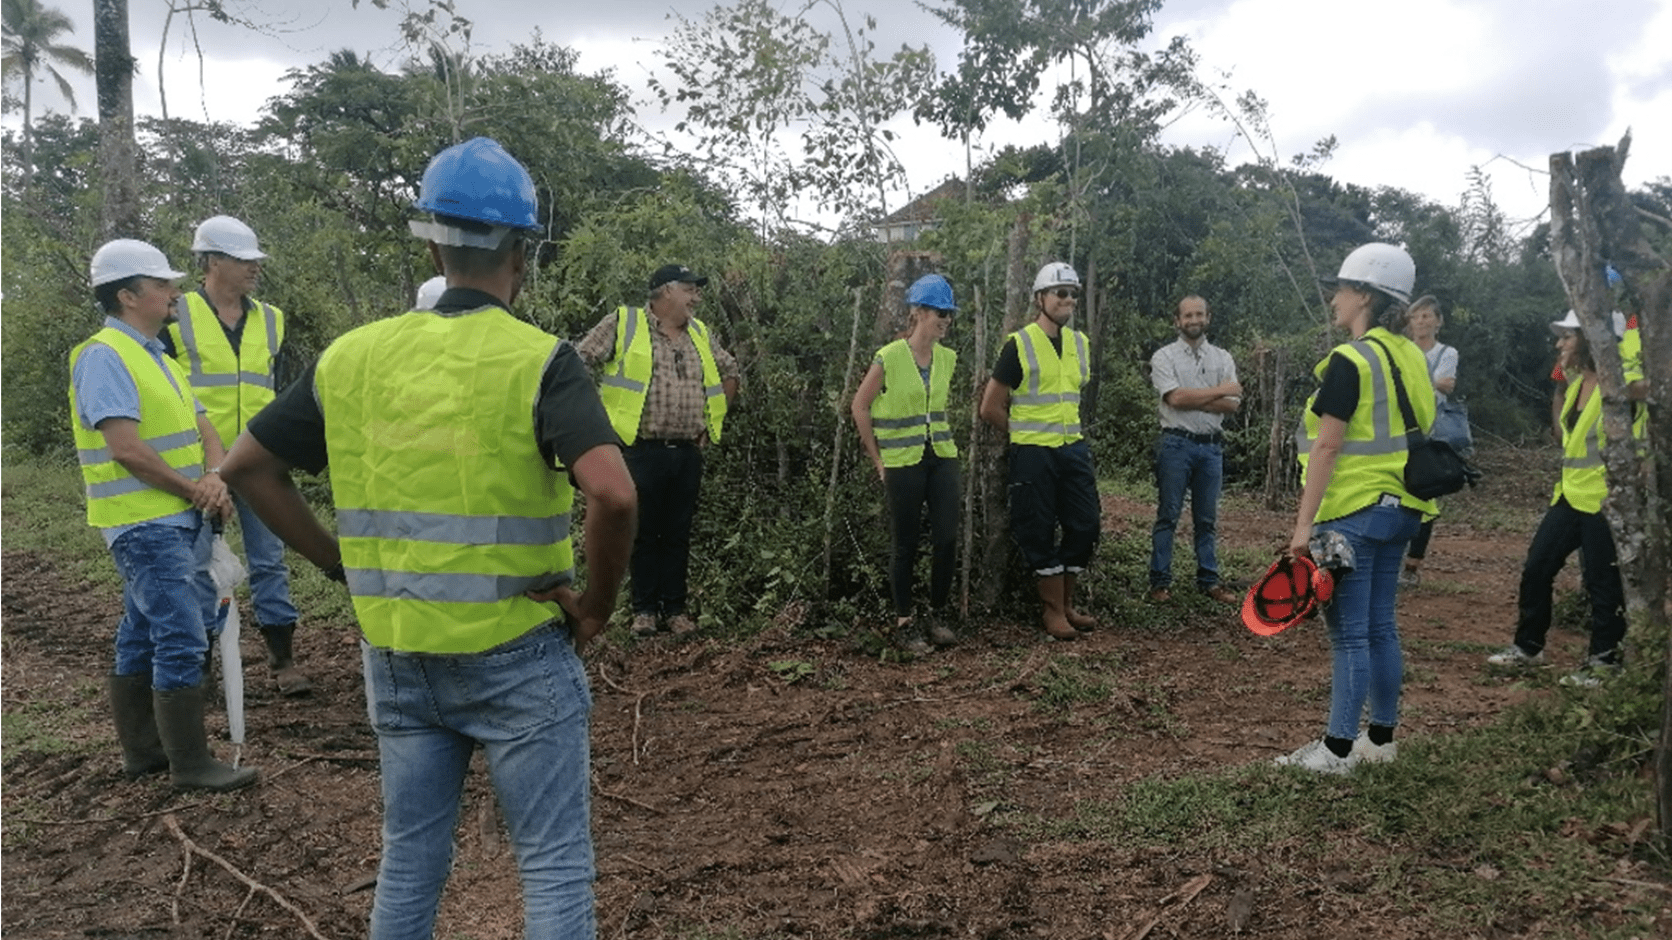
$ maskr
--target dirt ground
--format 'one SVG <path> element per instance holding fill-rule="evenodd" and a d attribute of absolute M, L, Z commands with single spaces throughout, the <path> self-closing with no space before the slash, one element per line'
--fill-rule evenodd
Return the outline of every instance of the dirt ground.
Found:
<path fill-rule="evenodd" d="M 1338 845 L 1283 848 L 1280 859 L 1142 852 L 1096 842 L 1018 836 L 989 821 L 996 809 L 1069 817 L 1078 801 L 1115 799 L 1129 782 L 1267 760 L 1319 734 L 1327 705 L 1328 643 L 1315 622 L 1266 640 L 1247 633 L 1231 611 L 1203 612 L 1167 629 L 1108 623 L 1084 642 L 1059 645 L 1025 624 L 986 626 L 955 649 L 909 664 L 877 661 L 844 640 L 818 640 L 785 625 L 735 647 L 699 638 L 596 646 L 588 652 L 595 696 L 593 816 L 600 938 L 840 937 L 1123 938 L 1139 936 L 1196 937 L 1241 935 L 1298 940 L 1318 936 L 1322 909 L 1366 938 L 1442 937 L 1428 918 L 1363 890 L 1351 873 L 1386 849 L 1343 834 Z M 284 700 L 272 691 L 257 639 L 246 634 L 249 738 L 241 759 L 263 769 L 260 785 L 230 796 L 174 795 L 160 778 L 124 782 L 100 686 L 120 599 L 111 591 L 67 582 L 46 557 L 9 551 L 4 554 L 4 709 L 20 713 L 72 704 L 88 716 L 72 735 L 92 753 L 4 752 L 3 932 L 7 938 L 299 937 L 348 938 L 364 935 L 380 846 L 376 744 L 367 726 L 352 627 L 314 628 L 298 639 L 317 691 L 308 699 Z M 1524 691 L 1484 676 L 1480 651 L 1508 641 L 1516 573 L 1554 465 L 1552 454 L 1506 456 L 1494 478 L 1529 480 L 1457 498 L 1436 537 L 1424 585 L 1400 602 L 1408 664 L 1403 736 L 1435 735 L 1487 722 Z M 438 938 L 488 940 L 520 936 L 520 889 L 480 766 L 472 774 Z M 1268 552 L 1280 545 L 1291 518 L 1235 497 L 1222 512 L 1220 545 Z M 1105 702 L 1041 708 L 1061 662 L 1105 678 L 1114 690 Z M 1113 497 L 1105 503 L 1107 530 L 1147 531 L 1151 506 Z M 1559 632 L 1551 655 L 1561 664 L 1578 660 L 1582 638 Z"/>

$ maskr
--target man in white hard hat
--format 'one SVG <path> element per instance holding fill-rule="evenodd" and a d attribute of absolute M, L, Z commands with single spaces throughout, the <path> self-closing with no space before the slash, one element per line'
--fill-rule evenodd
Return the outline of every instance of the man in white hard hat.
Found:
<path fill-rule="evenodd" d="M 165 333 L 164 346 L 188 371 L 190 381 L 226 446 L 230 447 L 249 419 L 274 398 L 277 362 L 284 336 L 284 313 L 277 307 L 251 298 L 267 255 L 260 250 L 256 234 L 249 226 L 232 216 L 217 215 L 197 226 L 192 248 L 203 277 L 201 287 L 182 296 L 176 303 L 177 320 Z M 296 696 L 311 692 L 310 680 L 294 664 L 293 637 L 299 615 L 292 601 L 282 544 L 241 499 L 235 497 L 256 619 L 269 653 L 268 661 L 281 695 Z"/>
<path fill-rule="evenodd" d="M 228 491 L 215 471 L 224 456 L 220 438 L 177 363 L 165 356 L 158 336 L 172 311 L 180 277 L 159 249 L 140 241 L 121 239 L 103 245 L 90 260 L 91 284 L 105 318 L 103 328 L 72 351 L 69 395 L 72 426 L 86 494 L 88 523 L 101 531 L 123 581 L 124 614 L 116 630 L 114 667 L 106 685 L 128 778 L 168 770 L 175 787 L 224 791 L 248 785 L 257 778 L 254 768 L 237 769 L 213 759 L 204 730 L 202 672 L 208 642 L 203 574 L 208 566 L 208 517 L 226 518 L 232 507 Z"/>
<path fill-rule="evenodd" d="M 1096 619 L 1075 609 L 1072 600 L 1078 574 L 1090 563 L 1100 531 L 1100 510 L 1093 462 L 1080 425 L 1080 393 L 1090 376 L 1089 344 L 1084 334 L 1067 326 L 1076 308 L 1082 284 L 1072 266 L 1055 261 L 1039 270 L 1033 288 L 1033 321 L 1008 338 L 981 397 L 980 416 L 991 425 L 1009 433 L 1009 503 L 1012 534 L 1037 579 L 1037 591 L 1043 604 L 1042 625 L 1051 638 L 1070 640 L 1097 627 Z"/>

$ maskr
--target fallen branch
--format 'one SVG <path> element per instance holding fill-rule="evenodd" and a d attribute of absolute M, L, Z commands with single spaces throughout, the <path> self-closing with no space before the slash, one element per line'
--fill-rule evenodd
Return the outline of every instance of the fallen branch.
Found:
<path fill-rule="evenodd" d="M 164 816 L 164 823 L 185 849 L 186 855 L 182 876 L 176 890 L 173 912 L 175 924 L 180 924 L 178 906 L 179 896 L 185 885 L 190 872 L 191 858 L 194 854 L 216 864 L 251 889 L 252 893 L 258 891 L 266 895 L 282 908 L 291 913 L 299 919 L 314 940 L 326 940 L 305 912 L 271 888 L 253 879 L 219 856 L 195 844 L 183 831 L 174 815 L 170 813 Z"/>
<path fill-rule="evenodd" d="M 1164 909 L 1170 904 L 1174 904 L 1176 908 L 1181 908 L 1189 903 L 1205 889 L 1215 877 L 1210 873 L 1197 876 L 1177 891 L 1161 900 L 1160 905 Z M 1158 913 L 1130 934 L 1124 940 L 1144 940 L 1163 918 L 1164 913 Z"/>
<path fill-rule="evenodd" d="M 665 815 L 664 810 L 631 797 L 609 791 L 597 786 L 595 780 L 594 789 L 598 795 L 633 805 L 659 815 Z"/>

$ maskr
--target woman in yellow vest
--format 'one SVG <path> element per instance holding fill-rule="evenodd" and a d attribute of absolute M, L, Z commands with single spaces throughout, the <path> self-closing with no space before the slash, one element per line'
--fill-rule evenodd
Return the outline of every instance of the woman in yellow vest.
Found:
<path fill-rule="evenodd" d="M 1590 652 L 1581 670 L 1563 679 L 1564 684 L 1593 686 L 1618 669 L 1622 660 L 1621 643 L 1625 634 L 1624 593 L 1612 533 L 1601 509 L 1608 490 L 1602 456 L 1602 396 L 1598 393 L 1596 364 L 1575 312 L 1569 311 L 1564 319 L 1553 323 L 1561 370 L 1570 379 L 1559 419 L 1563 446 L 1562 470 L 1550 505 L 1529 546 L 1518 590 L 1518 620 L 1514 642 L 1505 650 L 1487 657 L 1490 665 L 1518 667 L 1544 665 L 1545 640 L 1552 620 L 1552 591 L 1554 579 L 1573 552 L 1580 549 L 1584 588 L 1591 606 Z M 1645 390 L 1637 367 L 1627 366 L 1628 394 L 1637 397 Z M 1617 321 L 1616 336 L 1624 332 Z"/>
<path fill-rule="evenodd" d="M 940 647 L 956 643 L 948 608 L 955 557 L 960 471 L 946 411 L 956 354 L 941 343 L 957 310 L 949 282 L 937 273 L 918 279 L 906 293 L 911 316 L 906 335 L 879 349 L 856 393 L 851 408 L 860 440 L 886 490 L 892 538 L 890 585 L 896 616 L 896 641 L 909 653 L 920 656 L 930 651 L 929 641 Z M 921 515 L 927 505 L 931 532 L 931 567 L 928 642 L 913 618 L 913 584 Z"/>
<path fill-rule="evenodd" d="M 1304 408 L 1300 458 L 1305 482 L 1288 550 L 1291 556 L 1307 556 L 1313 535 L 1337 532 L 1351 549 L 1351 570 L 1338 570 L 1333 602 L 1324 610 L 1333 652 L 1332 694 L 1326 734 L 1276 761 L 1320 773 L 1345 774 L 1360 762 L 1385 762 L 1397 755 L 1393 740 L 1402 685 L 1403 661 L 1395 614 L 1397 584 L 1406 547 L 1435 506 L 1408 493 L 1403 482 L 1408 443 L 1396 381 L 1402 384 L 1418 427 L 1426 433 L 1434 421 L 1435 401 L 1422 350 L 1401 334 L 1416 270 L 1410 255 L 1394 245 L 1371 243 L 1348 254 L 1332 284 L 1333 326 L 1347 330 L 1351 341 L 1337 346 L 1315 370 L 1321 386 Z M 1364 737 L 1359 734 L 1360 716 L 1368 699 L 1371 721 Z"/>

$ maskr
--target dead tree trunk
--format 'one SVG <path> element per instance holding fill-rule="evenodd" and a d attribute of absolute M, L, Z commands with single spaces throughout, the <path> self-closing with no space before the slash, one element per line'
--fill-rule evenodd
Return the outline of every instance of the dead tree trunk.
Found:
<path fill-rule="evenodd" d="M 104 239 L 123 237 L 142 238 L 138 191 L 137 147 L 135 142 L 132 97 L 132 83 L 135 64 L 129 43 L 128 0 L 94 0 L 95 32 L 95 69 L 100 130 L 99 162 L 104 197 L 101 215 L 101 232 Z"/>
<path fill-rule="evenodd" d="M 972 414 L 971 432 L 968 447 L 968 459 L 972 468 L 981 468 L 983 460 L 983 423 L 979 415 L 980 397 L 989 373 L 987 335 L 982 288 L 978 286 L 973 289 L 973 301 L 967 309 L 972 313 L 973 328 L 974 358 L 971 370 Z M 961 567 L 960 614 L 969 617 L 974 534 L 976 527 L 976 508 L 979 503 L 977 494 L 984 494 L 986 478 L 978 473 L 965 481 L 962 497 L 964 502 Z"/>
<path fill-rule="evenodd" d="M 1609 495 L 1603 506 L 1616 543 L 1629 614 L 1654 636 L 1667 637 L 1672 574 L 1668 559 L 1667 492 L 1669 473 L 1661 472 L 1657 487 L 1655 464 L 1665 468 L 1672 456 L 1667 414 L 1672 405 L 1667 373 L 1672 362 L 1672 317 L 1667 286 L 1672 270 L 1648 245 L 1620 178 L 1629 149 L 1629 134 L 1618 146 L 1551 155 L 1551 247 L 1556 266 L 1594 354 L 1603 402 L 1604 463 L 1607 471 Z M 1604 269 L 1612 262 L 1631 284 L 1650 286 L 1650 302 L 1638 312 L 1644 352 L 1642 362 L 1649 389 L 1648 409 L 1656 427 L 1645 442 L 1632 437 L 1633 404 L 1627 399 L 1622 363 L 1614 332 Z M 1663 677 L 1663 719 L 1656 757 L 1657 809 L 1662 837 L 1672 841 L 1672 643 L 1665 649 L 1667 671 Z"/>
<path fill-rule="evenodd" d="M 1008 476 L 1005 462 L 1008 436 L 983 422 L 978 422 L 976 436 L 980 444 L 981 461 L 971 469 L 984 488 L 981 513 L 984 529 L 979 572 L 979 600 L 985 607 L 992 608 L 1008 587 L 1010 568 L 1010 550 L 1008 503 Z M 1031 218 L 1024 213 L 1015 222 L 1008 240 L 1002 322 L 994 346 L 1002 348 L 1003 337 L 1021 327 L 1027 309 L 1030 281 L 1028 269 Z M 983 362 L 982 370 L 990 370 L 991 362 Z"/>
<path fill-rule="evenodd" d="M 841 463 L 842 443 L 848 419 L 847 410 L 850 399 L 864 294 L 863 287 L 853 289 L 854 308 L 849 350 L 844 375 L 842 392 L 836 403 L 836 417 L 832 448 L 831 467 L 825 510 L 822 564 L 825 597 L 830 597 L 832 587 L 835 510 Z"/>

